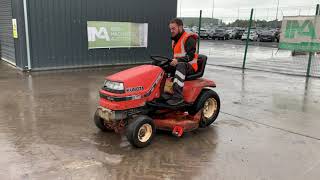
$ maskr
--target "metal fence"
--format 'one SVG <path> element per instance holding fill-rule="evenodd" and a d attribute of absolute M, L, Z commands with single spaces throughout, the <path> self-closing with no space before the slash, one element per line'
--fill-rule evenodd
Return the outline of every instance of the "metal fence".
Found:
<path fill-rule="evenodd" d="M 286 50 L 278 49 L 278 42 L 261 42 L 257 39 L 249 42 L 245 67 L 248 69 L 260 70 L 280 73 L 305 76 L 307 74 L 307 70 L 309 57 L 309 53 L 297 53 Z M 236 40 L 214 40 L 209 37 L 209 39 L 201 40 L 200 45 L 200 53 L 209 56 L 208 64 L 215 65 L 242 68 L 244 59 L 246 41 Z M 221 28 L 226 29 L 243 28 L 247 31 L 251 8 L 214 8 L 202 9 L 202 19 L 201 28 L 205 29 L 209 32 Z M 286 7 L 278 7 L 255 8 L 253 12 L 253 22 L 252 27 L 255 31 L 260 30 L 271 30 L 281 26 L 281 21 L 284 16 L 315 15 L 316 9 L 316 5 L 313 7 L 298 6 Z M 200 10 L 190 9 L 179 9 L 179 3 L 178 5 L 178 17 L 182 18 L 188 27 L 197 25 L 198 21 L 190 23 L 190 19 L 195 18 L 199 18 Z M 315 54 L 312 58 L 310 72 L 310 76 L 316 77 L 320 77 L 320 54 L 315 53 Z"/>

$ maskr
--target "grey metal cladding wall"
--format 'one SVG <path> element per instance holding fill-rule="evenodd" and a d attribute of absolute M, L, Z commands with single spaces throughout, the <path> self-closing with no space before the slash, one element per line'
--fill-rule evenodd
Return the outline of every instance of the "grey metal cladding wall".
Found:
<path fill-rule="evenodd" d="M 168 21 L 172 18 L 176 16 L 177 0 L 29 0 L 29 18 L 31 38 L 31 56 L 33 68 L 57 68 L 88 65 L 121 64 L 129 64 L 149 61 L 149 54 L 157 54 L 170 55 L 171 52 L 168 25 Z M 136 48 L 100 49 L 88 50 L 87 35 L 87 20 L 105 21 L 149 23 L 148 48 Z"/>
<path fill-rule="evenodd" d="M 11 0 L 1 0 L 0 3 L 0 54 L 1 58 L 8 60 L 11 62 L 15 63 L 15 56 L 14 45 L 14 41 L 12 33 L 12 13 Z"/>
<path fill-rule="evenodd" d="M 20 0 L 12 0 L 12 16 L 17 19 L 18 39 L 14 39 L 15 43 L 15 54 L 16 66 L 17 66 L 23 69 L 27 66 L 27 58 L 25 33 L 24 18 L 23 2 Z"/>

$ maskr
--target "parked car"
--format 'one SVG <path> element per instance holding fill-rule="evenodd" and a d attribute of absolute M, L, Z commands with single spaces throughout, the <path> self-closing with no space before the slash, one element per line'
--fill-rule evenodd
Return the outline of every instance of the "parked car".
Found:
<path fill-rule="evenodd" d="M 240 29 L 236 29 L 235 32 L 234 40 L 235 39 L 241 39 L 242 36 L 245 31 L 245 30 Z"/>
<path fill-rule="evenodd" d="M 184 28 L 185 31 L 190 33 L 191 32 L 193 31 L 189 28 L 184 27 L 186 28 Z"/>
<path fill-rule="evenodd" d="M 229 34 L 225 31 L 227 30 L 221 29 L 216 29 L 214 33 L 213 33 L 211 37 L 212 39 L 225 40 L 230 39 Z"/>
<path fill-rule="evenodd" d="M 210 31 L 209 29 L 209 37 L 212 38 L 212 37 L 215 32 L 214 28 L 213 30 L 212 28 Z"/>
<path fill-rule="evenodd" d="M 253 41 L 257 41 L 258 37 L 258 35 L 255 31 L 251 31 L 249 36 L 249 40 Z M 249 32 L 245 31 L 242 36 L 241 39 L 242 40 L 246 40 L 247 38 L 248 33 Z"/>
<path fill-rule="evenodd" d="M 200 29 L 200 38 L 205 39 L 209 39 L 209 33 L 207 29 Z"/>
<path fill-rule="evenodd" d="M 193 31 L 191 32 L 198 33 L 198 27 L 196 26 L 194 26 L 190 29 Z"/>
<path fill-rule="evenodd" d="M 260 29 L 251 29 L 251 31 L 255 31 L 256 32 L 259 37 L 261 33 L 265 31 L 262 30 Z"/>
<path fill-rule="evenodd" d="M 234 39 L 235 37 L 236 31 L 232 29 L 226 31 L 229 35 L 230 40 L 231 39 Z"/>
<path fill-rule="evenodd" d="M 270 42 L 274 42 L 275 40 L 275 34 L 273 32 L 269 31 L 262 31 L 260 34 L 258 40 L 259 38 L 259 41 L 263 42 L 267 41 Z"/>

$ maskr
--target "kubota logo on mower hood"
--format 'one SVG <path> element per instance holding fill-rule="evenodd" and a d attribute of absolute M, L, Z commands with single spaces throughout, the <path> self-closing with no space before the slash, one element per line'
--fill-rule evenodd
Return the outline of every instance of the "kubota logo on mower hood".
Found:
<path fill-rule="evenodd" d="M 144 90 L 144 87 L 143 86 L 139 86 L 137 87 L 128 88 L 127 87 L 126 92 L 131 92 L 140 91 Z"/>

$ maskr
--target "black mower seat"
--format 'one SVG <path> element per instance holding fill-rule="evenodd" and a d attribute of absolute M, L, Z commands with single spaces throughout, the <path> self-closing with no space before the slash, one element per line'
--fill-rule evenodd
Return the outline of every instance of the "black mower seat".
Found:
<path fill-rule="evenodd" d="M 201 55 L 199 54 L 197 63 L 198 65 L 198 69 L 196 73 L 191 75 L 186 76 L 185 80 L 188 81 L 197 79 L 202 77 L 204 73 L 207 60 L 207 56 L 203 55 Z"/>

